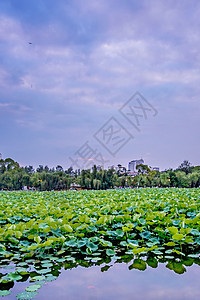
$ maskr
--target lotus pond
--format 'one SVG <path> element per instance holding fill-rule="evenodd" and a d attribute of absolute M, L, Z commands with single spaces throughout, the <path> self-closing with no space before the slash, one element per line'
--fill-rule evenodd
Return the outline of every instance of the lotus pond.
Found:
<path fill-rule="evenodd" d="M 57 289 L 56 283 L 65 272 L 71 272 L 69 276 L 76 270 L 100 270 L 104 277 L 118 266 L 117 270 L 121 273 L 125 262 L 129 273 L 134 270 L 138 272 L 151 269 L 155 272 L 161 268 L 169 269 L 176 275 L 185 273 L 187 268 L 199 273 L 200 257 L 200 189 L 177 189 L 173 188 L 165 189 L 137 189 L 93 191 L 33 192 L 0 192 L 1 209 L 0 218 L 0 295 L 8 299 L 45 299 L 45 297 L 39 298 L 45 285 L 53 286 Z M 98 299 L 97 295 L 93 296 L 73 299 Z M 20 285 L 25 289 L 16 293 Z M 101 295 L 101 299 L 109 299 Z"/>

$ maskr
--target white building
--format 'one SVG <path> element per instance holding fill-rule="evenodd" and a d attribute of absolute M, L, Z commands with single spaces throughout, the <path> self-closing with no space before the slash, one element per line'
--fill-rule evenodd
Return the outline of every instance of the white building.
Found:
<path fill-rule="evenodd" d="M 140 164 L 144 164 L 144 160 L 142 159 L 138 160 L 132 160 L 132 161 L 128 163 L 128 171 L 133 172 L 137 172 L 136 166 Z"/>

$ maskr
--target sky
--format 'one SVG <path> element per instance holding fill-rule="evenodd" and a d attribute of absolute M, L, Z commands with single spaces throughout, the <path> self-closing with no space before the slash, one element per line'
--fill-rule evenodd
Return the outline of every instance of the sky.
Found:
<path fill-rule="evenodd" d="M 19 162 L 21 166 L 31 165 L 35 167 L 41 164 L 53 167 L 60 165 L 65 169 L 71 166 L 75 169 L 90 167 L 94 164 L 101 164 L 105 166 L 121 164 L 127 167 L 129 161 L 142 158 L 146 164 L 162 169 L 176 168 L 185 160 L 189 160 L 192 165 L 200 165 L 200 46 L 200 0 L 67 0 L 0 0 L 0 152 L 3 158 L 10 157 Z"/>

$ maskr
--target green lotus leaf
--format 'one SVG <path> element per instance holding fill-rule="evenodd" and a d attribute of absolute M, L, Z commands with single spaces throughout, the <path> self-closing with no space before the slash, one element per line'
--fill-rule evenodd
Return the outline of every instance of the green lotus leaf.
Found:
<path fill-rule="evenodd" d="M 2 290 L 1 292 L 0 290 L 0 295 L 1 297 L 6 296 L 12 293 L 10 292 L 12 291 L 6 290 Z"/>
<path fill-rule="evenodd" d="M 35 242 L 39 244 L 42 240 L 40 236 L 35 236 L 34 239 Z"/>
<path fill-rule="evenodd" d="M 138 234 L 144 239 L 149 239 L 151 236 L 151 232 L 147 231 L 145 231 Z"/>
<path fill-rule="evenodd" d="M 98 245 L 94 244 L 94 243 L 89 241 L 88 243 L 87 241 L 87 247 L 93 252 L 97 251 L 98 247 Z"/>
<path fill-rule="evenodd" d="M 122 237 L 124 236 L 124 231 L 119 229 L 117 229 L 116 232 L 117 236 Z"/>
<path fill-rule="evenodd" d="M 51 263 L 43 263 L 42 266 L 44 268 L 48 268 L 53 266 L 53 264 Z"/>
<path fill-rule="evenodd" d="M 172 238 L 172 239 L 180 241 L 181 240 L 185 237 L 183 236 L 185 235 L 177 233 L 173 235 Z"/>
<path fill-rule="evenodd" d="M 46 277 L 45 281 L 49 282 L 52 281 L 56 280 L 58 278 L 55 276 L 50 276 Z"/>
<path fill-rule="evenodd" d="M 71 240 L 64 242 L 64 245 L 71 247 L 76 247 L 77 245 L 76 239 L 71 239 Z"/>
<path fill-rule="evenodd" d="M 164 245 L 174 247 L 176 244 L 173 242 L 167 242 L 169 243 L 165 243 Z"/>
<path fill-rule="evenodd" d="M 178 228 L 174 227 L 167 227 L 167 229 L 169 232 L 170 233 L 174 235 L 174 234 L 178 234 Z"/>
<path fill-rule="evenodd" d="M 41 276 L 38 275 L 31 277 L 30 281 L 38 281 L 46 279 L 45 278 L 45 276 Z"/>
<path fill-rule="evenodd" d="M 73 230 L 71 226 L 67 224 L 65 224 L 64 223 L 63 228 L 65 231 L 70 233 L 74 231 Z"/>
<path fill-rule="evenodd" d="M 77 241 L 77 244 L 78 248 L 84 247 L 86 245 L 86 241 L 84 240 L 79 240 L 81 241 Z"/>
<path fill-rule="evenodd" d="M 195 236 L 199 236 L 200 235 L 200 231 L 197 229 L 192 228 L 191 230 L 191 234 Z"/>
<path fill-rule="evenodd" d="M 114 256 L 116 254 L 114 250 L 112 249 L 106 249 L 106 254 L 109 256 Z"/>
<path fill-rule="evenodd" d="M 9 278 L 13 281 L 21 280 L 22 278 L 22 276 L 17 273 L 14 273 L 12 272 L 7 275 L 8 277 Z"/>
<path fill-rule="evenodd" d="M 121 241 L 120 244 L 122 247 L 126 247 L 128 245 L 126 241 Z"/>
<path fill-rule="evenodd" d="M 20 292 L 22 293 L 18 293 L 16 296 L 17 299 L 21 300 L 25 300 L 32 299 L 37 295 L 39 294 L 36 292 Z"/>
<path fill-rule="evenodd" d="M 25 290 L 28 292 L 34 292 L 41 288 L 41 285 L 37 284 L 33 285 L 31 285 L 26 288 Z"/>
<path fill-rule="evenodd" d="M 51 269 L 48 269 L 44 268 L 46 269 L 37 270 L 37 273 L 42 274 L 46 274 L 51 272 Z"/>
<path fill-rule="evenodd" d="M 141 247 L 141 248 L 134 249 L 131 251 L 135 254 L 137 254 L 141 253 L 146 252 L 147 249 L 145 247 Z"/>

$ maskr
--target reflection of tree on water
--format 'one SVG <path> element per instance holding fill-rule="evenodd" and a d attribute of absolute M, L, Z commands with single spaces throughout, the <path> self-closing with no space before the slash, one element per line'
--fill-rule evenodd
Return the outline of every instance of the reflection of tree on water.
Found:
<path fill-rule="evenodd" d="M 49 257 L 41 262 L 37 260 L 29 260 L 22 262 L 17 263 L 14 265 L 9 265 L 9 260 L 5 260 L 0 264 L 0 268 L 3 269 L 3 273 L 0 273 L 0 291 L 10 291 L 13 289 L 15 282 L 29 282 L 32 284 L 36 284 L 39 286 L 51 281 L 56 280 L 61 273 L 63 269 L 67 270 L 71 270 L 76 268 L 80 266 L 84 268 L 97 267 L 101 267 L 101 272 L 105 272 L 109 270 L 114 264 L 119 263 L 126 263 L 129 270 L 136 270 L 145 271 L 148 267 L 153 268 L 158 268 L 160 264 L 165 264 L 168 269 L 173 271 L 177 274 L 182 274 L 187 271 L 187 267 L 194 265 L 192 264 L 200 265 L 200 259 L 196 258 L 186 257 L 179 257 L 171 259 L 167 259 L 163 257 L 153 256 L 143 257 L 141 254 L 134 258 L 133 255 L 123 255 L 113 261 L 112 257 L 101 258 L 93 256 L 94 257 L 85 257 L 84 259 L 80 259 L 75 257 L 62 258 L 56 257 Z M 36 295 L 36 293 L 32 293 L 32 296 Z M 29 295 L 26 291 L 25 293 Z"/>

